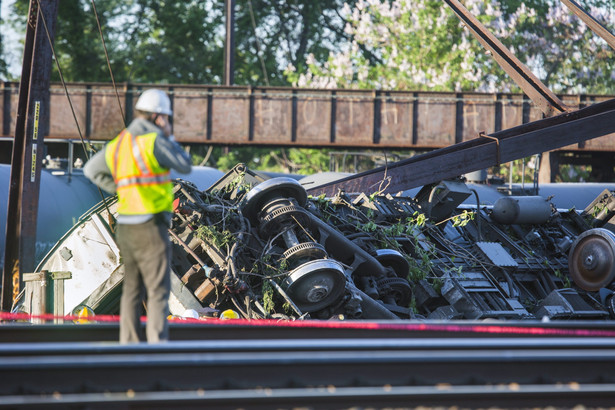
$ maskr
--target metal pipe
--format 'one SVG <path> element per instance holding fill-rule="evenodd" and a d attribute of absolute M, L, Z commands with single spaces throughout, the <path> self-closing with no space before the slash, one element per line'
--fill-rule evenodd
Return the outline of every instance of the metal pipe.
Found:
<path fill-rule="evenodd" d="M 441 184 L 436 186 L 430 191 L 430 194 L 428 200 L 427 218 L 430 219 L 431 219 L 432 204 L 433 197 L 438 188 L 443 189 L 447 188 Z"/>
<path fill-rule="evenodd" d="M 476 198 L 477 206 L 476 216 L 477 220 L 477 227 L 478 233 L 477 237 L 479 242 L 482 242 L 481 227 L 481 223 L 480 218 L 481 220 L 480 206 L 480 202 L 478 193 L 474 188 L 470 188 L 470 189 L 474 194 Z"/>
<path fill-rule="evenodd" d="M 512 190 L 513 178 L 513 161 L 510 161 L 509 164 L 509 189 Z"/>
<path fill-rule="evenodd" d="M 293 247 L 299 244 L 298 238 L 292 228 L 289 228 L 282 232 L 282 237 L 285 243 L 285 245 L 289 248 Z"/>
<path fill-rule="evenodd" d="M 289 304 L 296 313 L 300 316 L 304 315 L 301 311 L 292 300 L 288 295 L 273 279 L 269 278 L 268 279 L 268 280 L 274 287 L 278 292 Z"/>
<path fill-rule="evenodd" d="M 74 161 L 74 146 L 72 141 L 69 141 L 68 146 L 68 161 L 67 168 L 68 176 L 69 182 L 71 178 L 73 173 Z"/>
<path fill-rule="evenodd" d="M 235 51 L 234 36 L 235 4 L 235 0 L 225 0 L 226 22 L 225 55 L 225 69 L 224 71 L 225 85 L 229 86 L 234 84 L 234 55 Z"/>
<path fill-rule="evenodd" d="M 542 160 L 542 153 L 540 153 L 535 156 L 536 160 L 535 161 L 534 176 L 533 185 L 534 191 L 534 195 L 538 195 L 539 193 L 539 172 Z"/>
<path fill-rule="evenodd" d="M 341 233 L 308 212 L 310 224 L 312 229 L 318 229 L 321 234 L 321 242 L 324 236 L 324 243 L 321 244 L 332 257 L 345 264 L 351 264 L 353 269 L 353 273 L 369 275 L 370 276 L 381 277 L 385 275 L 386 271 L 380 262 L 366 251 L 348 239 Z"/>
<path fill-rule="evenodd" d="M 522 161 L 522 173 L 521 177 L 522 189 L 525 189 L 524 182 L 525 184 L 525 158 L 523 158 Z"/>

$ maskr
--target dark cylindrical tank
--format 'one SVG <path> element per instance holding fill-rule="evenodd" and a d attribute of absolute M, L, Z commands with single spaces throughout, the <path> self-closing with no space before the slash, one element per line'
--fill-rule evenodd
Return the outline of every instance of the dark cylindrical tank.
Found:
<path fill-rule="evenodd" d="M 70 227 L 72 227 L 81 215 L 102 199 L 96 187 L 88 181 L 79 170 L 69 177 L 64 171 L 44 169 L 41 173 L 36 239 L 36 265 L 42 258 Z M 4 265 L 4 259 L 8 197 L 10 180 L 10 165 L 0 164 L 0 233 L 0 266 Z"/>
<path fill-rule="evenodd" d="M 41 173 L 38 216 L 37 224 L 35 266 L 39 262 L 57 241 L 70 229 L 85 212 L 102 200 L 98 188 L 83 175 L 81 169 L 76 169 L 70 177 L 63 170 L 44 169 Z M 0 269 L 3 265 L 5 248 L 7 211 L 10 178 L 10 165 L 0 163 Z M 224 175 L 221 171 L 207 167 L 193 167 L 190 174 L 185 175 L 172 172 L 170 177 L 184 179 L 194 183 L 200 190 L 205 190 Z"/>
<path fill-rule="evenodd" d="M 552 210 L 550 202 L 546 199 L 540 196 L 511 196 L 501 198 L 496 201 L 493 207 L 491 218 L 495 221 L 502 224 L 545 224 L 551 215 Z"/>

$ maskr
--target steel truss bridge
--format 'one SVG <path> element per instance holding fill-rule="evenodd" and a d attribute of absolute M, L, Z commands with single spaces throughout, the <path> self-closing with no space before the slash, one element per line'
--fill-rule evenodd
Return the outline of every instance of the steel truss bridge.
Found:
<path fill-rule="evenodd" d="M 128 123 L 133 116 L 134 106 L 142 90 L 154 87 L 165 89 L 171 97 L 174 110 L 174 134 L 181 143 L 225 145 L 241 144 L 270 145 L 289 147 L 342 147 L 346 148 L 431 150 L 474 139 L 482 133 L 489 134 L 543 118 L 542 110 L 523 94 L 454 93 L 415 91 L 355 90 L 335 89 L 331 90 L 278 87 L 191 85 L 123 84 L 116 90 L 109 83 L 70 83 L 68 89 L 79 127 L 75 123 L 69 102 L 61 85 L 53 83 L 50 88 L 49 117 L 40 126 L 48 139 L 79 140 L 81 132 L 85 139 L 95 141 L 111 140 L 124 127 L 123 110 Z M 13 138 L 19 87 L 17 83 L 4 82 L 1 89 L 0 110 L 3 138 Z M 566 150 L 615 152 L 615 133 L 568 146 Z M 614 96 L 586 95 L 563 95 L 561 100 L 575 110 L 597 103 L 610 100 Z"/>

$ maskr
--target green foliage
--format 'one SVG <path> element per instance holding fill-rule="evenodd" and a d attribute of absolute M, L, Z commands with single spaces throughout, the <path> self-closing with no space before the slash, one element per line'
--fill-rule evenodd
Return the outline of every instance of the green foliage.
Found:
<path fill-rule="evenodd" d="M 264 170 L 272 172 L 291 173 L 306 175 L 324 171 L 328 168 L 328 150 L 324 149 L 304 149 L 294 148 L 290 149 L 270 148 L 261 148 L 234 146 L 227 150 L 219 148 L 215 149 L 211 159 L 212 165 L 222 170 L 226 170 L 230 169 L 238 163 L 242 163 L 246 164 L 248 168 L 255 170 Z"/>
<path fill-rule="evenodd" d="M 594 206 L 590 212 L 591 216 L 595 218 L 606 209 L 608 204 L 605 202 L 600 202 Z"/>
<path fill-rule="evenodd" d="M 4 59 L 1 57 L 4 55 L 5 45 L 4 46 L 5 40 L 6 42 L 5 37 L 1 31 L 0 32 L 0 78 L 4 78 L 8 79 L 8 65 Z M 0 25 L 4 25 L 5 24 L 5 20 L 0 14 Z"/>
<path fill-rule="evenodd" d="M 518 87 L 461 23 L 450 8 L 435 0 L 366 0 L 342 9 L 341 14 L 348 22 L 346 30 L 352 40 L 342 45 L 325 61 L 315 58 L 309 59 L 305 70 L 287 70 L 287 79 L 300 86 L 334 88 L 370 88 L 445 91 L 520 91 Z M 556 92 L 612 93 L 615 89 L 615 79 L 611 74 L 615 68 L 612 51 L 605 42 L 593 33 L 560 2 L 475 0 L 463 3 L 476 18 L 482 23 L 543 81 Z M 613 32 L 615 21 L 611 2 L 607 0 L 588 0 L 583 6 L 601 23 Z"/>
<path fill-rule="evenodd" d="M 221 34 L 218 28 L 223 24 L 223 5 L 219 2 L 199 2 L 195 1 L 175 2 L 162 2 L 155 0 L 140 0 L 135 3 L 136 10 L 133 15 L 137 24 L 126 28 L 128 32 L 126 47 L 122 52 L 125 63 L 123 67 L 125 80 L 135 82 L 202 83 L 220 83 L 222 76 L 223 51 L 221 47 Z"/>
<path fill-rule="evenodd" d="M 455 215 L 450 219 L 453 221 L 453 227 L 463 227 L 467 225 L 469 221 L 474 219 L 475 217 L 475 213 L 474 211 L 470 211 L 464 210 L 461 214 Z"/>
<path fill-rule="evenodd" d="M 512 183 L 519 183 L 533 181 L 536 168 L 538 161 L 537 156 L 532 157 L 528 157 L 503 164 L 498 167 L 493 167 L 493 174 L 501 177 L 504 181 L 509 182 L 512 175 Z"/>
<path fill-rule="evenodd" d="M 426 222 L 427 218 L 426 218 L 425 214 L 415 211 L 412 216 L 407 218 L 407 225 L 409 228 L 413 226 L 420 228 L 424 226 Z"/>
<path fill-rule="evenodd" d="M 234 242 L 235 238 L 232 233 L 228 230 L 219 230 L 213 227 L 203 224 L 198 227 L 196 231 L 197 236 L 219 248 L 232 245 Z"/>
<path fill-rule="evenodd" d="M 373 232 L 377 231 L 378 227 L 378 225 L 373 221 L 368 221 L 367 223 L 361 224 L 359 225 L 362 230 L 366 232 Z"/>
<path fill-rule="evenodd" d="M 55 45 L 56 53 L 65 81 L 111 81 L 105 58 L 104 50 L 93 11 L 88 2 L 81 0 L 63 0 L 59 2 L 56 24 L 56 36 Z M 110 18 L 117 17 L 119 12 L 123 11 L 122 2 L 115 0 L 110 0 L 96 5 L 102 27 L 106 27 Z M 61 81 L 54 63 L 52 74 L 52 81 Z"/>
<path fill-rule="evenodd" d="M 284 311 L 287 315 L 292 315 L 294 312 L 294 310 L 288 301 L 285 301 L 282 306 L 282 307 Z"/>
<path fill-rule="evenodd" d="M 554 272 L 555 276 L 563 281 L 564 288 L 570 288 L 571 286 L 570 278 L 569 277 L 564 275 L 559 269 L 555 269 Z"/>
<path fill-rule="evenodd" d="M 309 1 L 246 0 L 235 4 L 235 84 L 278 85 L 429 90 L 518 91 L 516 86 L 461 24 L 450 8 L 435 0 L 335 0 Z M 108 0 L 95 2 L 117 82 L 168 83 L 223 83 L 224 5 L 223 0 L 185 1 L 131 0 Z M 545 82 L 557 92 L 580 92 L 604 94 L 615 92 L 615 61 L 610 48 L 559 2 L 477 0 L 463 4 Z M 87 0 L 62 0 L 59 4 L 55 44 L 58 58 L 67 81 L 109 81 L 109 75 L 91 2 Z M 614 30 L 613 6 L 610 0 L 589 0 L 582 5 L 609 30 Z M 24 33 L 29 0 L 16 0 L 12 10 L 12 24 L 20 33 Z M 289 161 L 306 164 L 314 152 L 299 152 Z M 5 59 L 0 59 L 0 73 L 6 72 Z"/>
<path fill-rule="evenodd" d="M 594 180 L 592 176 L 592 166 L 583 165 L 563 164 L 559 166 L 558 173 L 556 177 L 556 182 L 579 182 L 590 181 Z"/>
<path fill-rule="evenodd" d="M 288 152 L 288 158 L 291 166 L 288 168 L 294 170 L 292 172 L 304 175 L 308 175 L 319 172 L 322 172 L 328 169 L 329 157 L 329 149 L 312 149 L 304 148 L 302 149 L 290 149 Z"/>
<path fill-rule="evenodd" d="M 537 172 L 536 168 L 539 164 L 538 155 L 517 160 L 491 168 L 492 174 L 501 178 L 507 183 L 512 180 L 512 183 L 526 183 L 534 181 L 537 177 Z M 558 168 L 553 170 L 555 176 L 553 182 L 579 182 L 600 181 L 600 176 L 592 174 L 592 165 L 560 164 Z M 548 160 L 542 157 L 541 161 Z"/>
<path fill-rule="evenodd" d="M 409 269 L 408 280 L 412 282 L 418 281 L 427 277 L 434 277 L 435 275 L 429 275 L 433 270 L 434 266 L 433 259 L 437 258 L 434 245 L 422 234 L 422 229 L 426 227 L 427 219 L 425 214 L 415 211 L 411 217 L 407 217 L 404 224 L 401 227 L 395 228 L 395 232 L 400 230 L 405 234 L 411 236 L 414 246 L 414 257 L 405 257 L 409 264 Z"/>
<path fill-rule="evenodd" d="M 326 209 L 330 201 L 326 199 L 326 195 L 323 193 L 316 197 L 311 196 L 313 195 L 308 195 L 308 199 L 313 200 L 315 200 L 315 202 L 319 209 Z"/>
<path fill-rule="evenodd" d="M 444 284 L 443 280 L 440 278 L 433 278 L 430 282 L 435 291 L 439 294 L 441 293 L 441 290 Z"/>
<path fill-rule="evenodd" d="M 248 0 L 237 3 L 236 15 L 237 27 L 236 36 L 237 58 L 236 83 L 274 85 L 289 84 L 283 74 L 287 66 L 302 67 L 306 66 L 306 58 L 310 53 L 323 61 L 329 53 L 346 35 L 343 30 L 345 22 L 338 17 L 338 11 L 345 2 L 338 0 L 325 0 L 316 2 L 309 0 L 275 1 L 269 0 Z M 350 4 L 357 2 L 352 0 Z"/>
<path fill-rule="evenodd" d="M 224 78 L 225 6 L 224 0 L 183 1 L 132 0 L 95 1 L 116 81 L 139 83 L 196 83 L 221 84 Z M 289 85 L 283 74 L 287 66 L 303 67 L 308 53 L 324 59 L 340 40 L 345 38 L 344 21 L 337 18 L 337 12 L 343 5 L 343 0 L 328 0 L 315 3 L 309 0 L 282 2 L 274 0 L 248 0 L 235 3 L 235 84 Z M 58 58 L 67 81 L 111 81 L 90 0 L 61 0 L 59 4 L 55 42 Z M 25 17 L 28 11 L 29 0 L 17 0 L 13 8 L 14 26 L 20 34 L 25 32 Z M 4 61 L 0 58 L 0 71 Z M 58 80 L 55 70 L 53 79 Z"/>
<path fill-rule="evenodd" d="M 434 266 L 433 259 L 437 258 L 435 248 L 431 247 L 426 250 L 416 241 L 414 248 L 415 258 L 405 258 L 408 260 L 410 267 L 409 269 L 408 280 L 415 282 L 428 277 L 432 278 L 436 275 L 430 275 L 433 271 Z"/>
<path fill-rule="evenodd" d="M 275 312 L 274 291 L 273 287 L 268 280 L 263 280 L 262 283 L 263 307 L 267 313 L 271 314 Z"/>

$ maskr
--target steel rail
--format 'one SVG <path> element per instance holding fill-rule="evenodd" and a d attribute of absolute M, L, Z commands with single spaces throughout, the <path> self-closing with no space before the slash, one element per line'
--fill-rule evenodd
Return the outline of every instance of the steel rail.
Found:
<path fill-rule="evenodd" d="M 330 339 L 326 338 L 304 339 L 252 339 L 248 341 L 235 339 L 179 341 L 157 344 L 136 344 L 122 345 L 115 343 L 68 342 L 16 343 L 8 343 L 0 344 L 0 359 L 7 357 L 57 356 L 106 355 L 157 354 L 173 353 L 180 354 L 205 353 L 236 353 L 308 351 L 337 351 L 370 352 L 379 350 L 402 351 L 412 351 L 475 350 L 479 349 L 488 350 L 545 350 L 550 351 L 576 349 L 611 349 L 615 350 L 615 337 L 589 337 L 583 338 L 561 337 L 548 338 L 530 337 L 493 339 L 484 337 L 462 338 L 413 338 L 407 337 L 398 339 L 382 338 L 368 338 L 364 339 L 346 338 Z"/>
<path fill-rule="evenodd" d="M 307 408 L 313 409 L 386 408 L 404 408 L 430 405 L 435 406 L 489 407 L 496 406 L 511 408 L 546 406 L 563 406 L 570 407 L 574 404 L 597 406 L 606 406 L 614 400 L 615 384 L 523 385 L 511 384 L 496 386 L 400 386 L 354 387 L 317 386 L 308 388 L 270 389 L 244 389 L 149 392 L 97 393 L 84 393 L 38 396 L 19 395 L 2 397 L 0 408 L 65 408 L 79 405 L 88 409 L 137 408 L 214 408 L 218 410 L 234 409 Z"/>
<path fill-rule="evenodd" d="M 100 345 L 86 344 L 92 349 L 63 346 L 64 354 L 47 356 L 44 345 L 36 355 L 36 348 L 26 348 L 27 354 L 0 358 L 0 403 L 31 403 L 47 396 L 48 403 L 88 393 L 90 399 L 116 394 L 116 400 L 133 400 L 137 394 L 146 402 L 150 393 L 171 403 L 183 401 L 172 392 L 200 392 L 200 396 L 193 396 L 191 400 L 206 400 L 215 398 L 209 393 L 219 391 L 221 403 L 231 404 L 234 398 L 260 391 L 295 392 L 289 398 L 296 405 L 301 403 L 320 386 L 331 386 L 321 399 L 326 400 L 350 400 L 350 396 L 341 394 L 344 389 L 353 389 L 357 396 L 364 392 L 367 399 L 379 400 L 428 397 L 431 404 L 438 400 L 438 394 L 451 394 L 449 403 L 465 404 L 472 391 L 483 405 L 488 400 L 502 400 L 507 396 L 520 400 L 536 399 L 538 393 L 545 395 L 544 404 L 607 404 L 615 398 L 613 367 L 615 363 L 615 348 L 612 341 L 587 339 L 493 340 L 398 341 L 399 345 L 382 340 L 344 341 L 319 340 L 305 341 L 278 341 L 281 349 L 275 350 L 276 341 L 250 340 L 237 341 L 225 348 L 223 341 L 202 344 L 203 351 L 193 350 L 195 346 L 171 343 L 166 346 L 145 345 L 140 346 Z M 581 402 L 570 402 L 580 398 Z"/>

